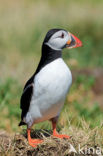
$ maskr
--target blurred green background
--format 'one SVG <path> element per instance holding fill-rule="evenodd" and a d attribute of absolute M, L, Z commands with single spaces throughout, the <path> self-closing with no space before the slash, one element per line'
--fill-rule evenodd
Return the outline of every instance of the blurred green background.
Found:
<path fill-rule="evenodd" d="M 17 127 L 20 120 L 20 113 L 19 102 L 23 87 L 25 83 L 35 70 L 39 61 L 41 53 L 41 46 L 46 33 L 49 29 L 54 28 L 62 28 L 67 30 L 71 32 L 83 41 L 83 47 L 75 49 L 70 50 L 66 49 L 63 52 L 63 57 L 66 62 L 70 68 L 73 74 L 73 84 L 64 106 L 59 122 L 60 129 L 64 125 L 68 127 L 68 119 L 73 126 L 80 124 L 81 119 L 85 120 L 91 127 L 102 126 L 103 116 L 103 74 L 103 15 L 103 0 L 85 0 L 87 1 L 79 0 L 51 0 L 21 0 L 23 1 L 3 0 L 5 1 L 0 0 L 0 129 L 4 129 L 11 133 L 17 131 L 21 131 L 21 129 Z M 38 128 L 50 128 L 50 124 L 46 121 L 45 124 L 43 122 L 35 126 Z"/>

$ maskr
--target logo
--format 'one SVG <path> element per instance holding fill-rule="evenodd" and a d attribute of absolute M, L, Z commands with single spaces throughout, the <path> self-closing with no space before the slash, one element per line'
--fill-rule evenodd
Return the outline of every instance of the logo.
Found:
<path fill-rule="evenodd" d="M 75 148 L 72 144 L 68 144 L 70 145 L 69 153 L 74 153 L 78 154 L 89 155 L 91 154 L 96 155 L 94 154 L 99 155 L 103 156 L 102 155 L 103 151 L 102 150 L 100 147 L 95 147 L 97 148 L 92 147 L 88 147 L 86 144 L 84 147 L 79 146 L 81 145 L 79 143 L 78 146 L 75 150 Z M 77 149 L 77 150 L 76 151 L 76 149 Z"/>
<path fill-rule="evenodd" d="M 77 153 L 76 149 L 70 144 L 70 148 L 69 153 Z"/>

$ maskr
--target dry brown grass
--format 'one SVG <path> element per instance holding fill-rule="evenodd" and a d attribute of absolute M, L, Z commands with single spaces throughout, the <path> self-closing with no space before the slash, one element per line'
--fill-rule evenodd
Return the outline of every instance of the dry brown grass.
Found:
<path fill-rule="evenodd" d="M 27 140 L 26 131 L 23 132 L 23 134 L 16 134 L 11 136 L 5 132 L 3 131 L 0 132 L 0 143 L 1 141 L 0 150 L 0 156 L 41 156 L 70 156 L 78 155 L 82 156 L 83 155 L 82 153 L 80 154 L 78 153 L 76 154 L 72 152 L 70 152 L 70 143 L 78 152 L 78 145 L 80 145 L 81 149 L 82 147 L 84 152 L 86 147 L 89 149 L 89 147 L 93 147 L 95 150 L 99 147 L 102 151 L 103 139 L 101 136 L 103 136 L 103 128 L 96 128 L 92 130 L 89 127 L 83 120 L 82 123 L 82 127 L 80 128 L 71 126 L 67 129 L 65 128 L 60 131 L 60 133 L 65 133 L 70 135 L 71 137 L 72 138 L 68 140 L 66 139 L 61 139 L 53 138 L 51 137 L 51 133 L 49 130 L 48 132 L 44 130 L 36 131 L 32 131 L 31 135 L 33 138 L 36 137 L 42 137 L 44 141 L 43 143 L 37 146 L 37 148 L 33 148 L 29 146 Z M 91 156 L 93 155 L 93 151 L 91 149 Z M 84 154 L 86 155 L 88 155 L 89 154 Z"/>

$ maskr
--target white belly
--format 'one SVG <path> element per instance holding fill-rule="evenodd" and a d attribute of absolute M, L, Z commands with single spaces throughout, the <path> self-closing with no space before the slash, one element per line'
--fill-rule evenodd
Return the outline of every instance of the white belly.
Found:
<path fill-rule="evenodd" d="M 61 58 L 60 58 L 56 60 L 47 65 L 35 76 L 34 83 L 34 87 L 33 94 L 30 105 L 29 111 L 27 114 L 28 117 L 32 120 L 31 122 L 35 123 L 43 121 L 49 119 L 58 115 L 59 114 L 64 103 L 65 97 L 71 85 L 72 81 L 72 76 L 70 70 Z"/>

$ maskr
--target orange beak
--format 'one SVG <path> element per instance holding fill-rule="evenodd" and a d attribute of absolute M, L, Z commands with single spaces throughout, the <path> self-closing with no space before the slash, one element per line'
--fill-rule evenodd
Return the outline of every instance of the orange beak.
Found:
<path fill-rule="evenodd" d="M 69 33 L 70 36 L 71 34 L 71 40 L 68 40 L 67 43 L 67 48 L 72 48 L 81 47 L 82 46 L 82 42 L 79 40 L 81 39 L 79 39 L 75 36 L 73 34 Z"/>

